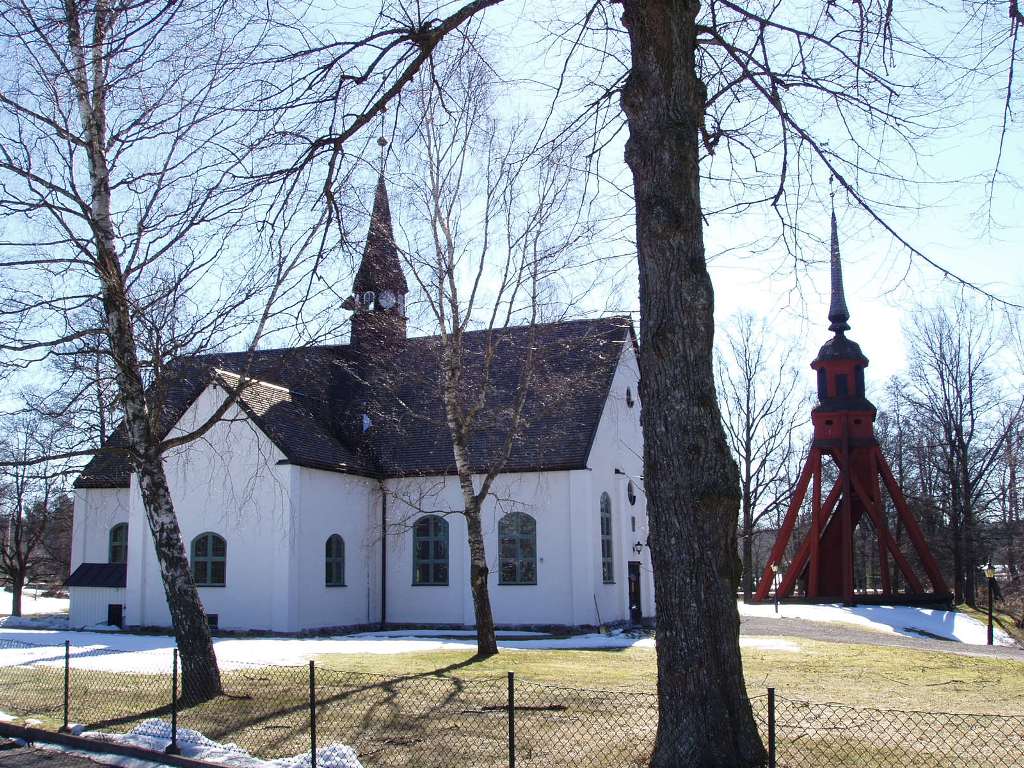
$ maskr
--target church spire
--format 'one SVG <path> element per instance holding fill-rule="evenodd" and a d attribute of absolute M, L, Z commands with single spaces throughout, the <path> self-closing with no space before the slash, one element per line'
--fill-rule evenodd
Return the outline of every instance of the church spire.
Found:
<path fill-rule="evenodd" d="M 848 321 L 850 317 L 845 298 L 838 235 L 837 221 L 833 204 L 831 219 L 831 300 L 828 318 L 830 322 L 829 330 L 839 334 L 851 329 Z"/>
<path fill-rule="evenodd" d="M 388 193 L 386 186 L 383 165 L 377 183 L 367 238 L 362 259 L 354 280 L 353 289 L 358 296 L 370 290 L 376 294 L 389 290 L 395 295 L 408 293 L 408 288 L 401 265 L 395 240 Z"/>
<path fill-rule="evenodd" d="M 363 256 L 353 283 L 353 295 L 342 305 L 352 312 L 351 343 L 367 360 L 381 358 L 401 347 L 406 337 L 405 299 L 408 289 L 395 240 L 389 200 L 385 179 L 384 150 L 388 141 L 383 137 L 377 140 L 382 149 L 381 163 Z"/>

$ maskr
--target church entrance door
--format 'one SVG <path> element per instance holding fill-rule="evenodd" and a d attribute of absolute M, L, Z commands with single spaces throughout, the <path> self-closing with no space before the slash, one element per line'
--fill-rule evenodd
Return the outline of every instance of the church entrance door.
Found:
<path fill-rule="evenodd" d="M 642 622 L 642 616 L 641 585 L 640 570 L 641 563 L 637 561 L 630 561 L 628 564 L 628 583 L 630 615 L 631 623 L 638 624 Z"/>

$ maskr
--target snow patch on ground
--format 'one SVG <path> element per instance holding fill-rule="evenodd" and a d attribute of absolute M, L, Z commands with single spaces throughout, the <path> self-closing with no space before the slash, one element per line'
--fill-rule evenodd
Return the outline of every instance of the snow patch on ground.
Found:
<path fill-rule="evenodd" d="M 0 722 L 14 722 L 17 718 L 2 711 L 0 711 Z"/>
<path fill-rule="evenodd" d="M 22 600 L 22 611 L 23 617 L 41 614 L 58 614 L 62 613 L 66 615 L 69 609 L 69 598 L 42 597 L 43 590 L 27 588 L 23 591 Z M 13 595 L 5 589 L 0 589 L 0 616 L 8 616 L 12 609 Z"/>
<path fill-rule="evenodd" d="M 42 629 L 65 630 L 69 628 L 69 622 L 66 617 L 47 615 L 41 616 L 27 616 L 17 617 L 9 616 L 0 618 L 0 628 L 27 629 Z"/>
<path fill-rule="evenodd" d="M 165 675 L 170 671 L 174 641 L 172 637 L 105 632 L 74 632 L 18 630 L 0 628 L 0 646 L 4 640 L 15 641 L 10 648 L 0 648 L 0 666 L 34 665 L 62 666 L 64 657 L 63 644 L 66 639 L 71 642 L 71 665 L 76 668 L 103 671 L 130 671 Z M 294 666 L 304 665 L 313 657 L 326 654 L 393 654 L 440 651 L 470 651 L 475 649 L 471 631 L 454 638 L 439 637 L 435 634 L 385 632 L 321 638 L 288 638 L 278 637 L 214 638 L 215 650 L 222 669 L 228 670 L 267 665 Z M 606 634 L 596 633 L 559 638 L 519 639 L 521 633 L 507 633 L 518 639 L 499 640 L 499 647 L 508 651 L 654 648 L 654 639 L 648 636 L 616 630 Z M 771 651 L 799 652 L 800 648 L 793 643 L 772 638 L 741 638 L 741 646 Z M 15 646 L 18 641 L 35 645 L 23 648 Z"/>
<path fill-rule="evenodd" d="M 906 606 L 888 606 L 862 605 L 850 607 L 837 604 L 828 605 L 780 604 L 777 615 L 773 603 L 745 604 L 741 600 L 738 605 L 741 616 L 765 618 L 798 619 L 809 621 L 843 623 L 883 632 L 919 639 L 926 637 L 944 639 L 971 645 L 984 645 L 988 642 L 986 625 L 963 613 Z M 997 627 L 994 632 L 994 644 L 1016 648 L 1015 640 Z M 780 635 L 785 633 L 784 627 L 780 626 Z"/>
<path fill-rule="evenodd" d="M 253 757 L 245 750 L 233 744 L 223 744 L 212 740 L 195 730 L 178 728 L 178 744 L 183 756 L 231 766 L 235 768 L 309 768 L 313 763 L 309 752 L 292 757 L 264 760 Z M 171 743 L 171 725 L 157 718 L 145 721 L 126 734 L 115 734 L 85 731 L 78 734 L 92 740 L 125 744 L 161 752 Z M 154 768 L 161 764 L 129 757 L 88 752 L 57 745 L 38 742 L 35 746 L 82 756 L 97 762 L 122 768 Z M 348 746 L 340 744 L 331 744 L 317 749 L 316 762 L 318 768 L 362 768 L 355 750 Z"/>

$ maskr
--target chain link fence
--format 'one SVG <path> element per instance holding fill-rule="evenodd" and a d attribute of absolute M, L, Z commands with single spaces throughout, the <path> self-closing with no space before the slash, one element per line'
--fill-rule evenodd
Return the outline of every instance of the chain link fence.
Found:
<path fill-rule="evenodd" d="M 656 694 L 641 691 L 576 689 L 530 682 L 513 677 L 463 679 L 445 674 L 376 675 L 309 666 L 281 666 L 221 661 L 222 695 L 192 707 L 181 704 L 179 682 L 165 651 L 135 652 L 129 657 L 109 650 L 38 645 L 0 639 L 0 711 L 42 721 L 42 726 L 56 728 L 80 722 L 90 730 L 125 732 L 146 722 L 156 735 L 168 733 L 156 720 L 172 724 L 178 742 L 207 738 L 237 745 L 256 756 L 269 759 L 309 753 L 312 766 L 343 744 L 352 747 L 365 768 L 516 768 L 628 768 L 647 765 L 654 745 L 658 716 Z M 859 768 L 1019 768 L 1024 765 L 1024 717 L 877 710 L 790 700 L 770 691 L 751 700 L 773 766 L 792 768 L 855 766 Z"/>

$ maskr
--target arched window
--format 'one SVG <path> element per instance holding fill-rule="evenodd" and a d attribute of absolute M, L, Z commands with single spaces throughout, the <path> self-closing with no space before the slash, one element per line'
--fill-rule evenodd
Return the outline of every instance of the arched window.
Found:
<path fill-rule="evenodd" d="M 449 541 L 447 521 L 437 515 L 426 515 L 416 522 L 413 533 L 413 585 L 448 585 L 448 564 Z"/>
<path fill-rule="evenodd" d="M 345 586 L 345 547 L 343 538 L 337 534 L 333 534 L 326 539 L 325 554 L 325 586 Z"/>
<path fill-rule="evenodd" d="M 109 535 L 109 558 L 108 562 L 112 564 L 122 564 L 127 562 L 128 523 L 119 523 L 111 528 Z"/>
<path fill-rule="evenodd" d="M 536 520 L 531 516 L 521 512 L 513 512 L 503 517 L 499 522 L 499 585 L 535 585 L 537 580 Z"/>
<path fill-rule="evenodd" d="M 207 532 L 199 535 L 192 541 L 191 548 L 193 578 L 197 586 L 225 586 L 226 580 L 226 543 L 225 539 L 214 533 Z"/>
<path fill-rule="evenodd" d="M 614 583 L 614 568 L 612 522 L 611 500 L 608 492 L 603 492 L 600 499 L 600 533 L 603 583 Z"/>

